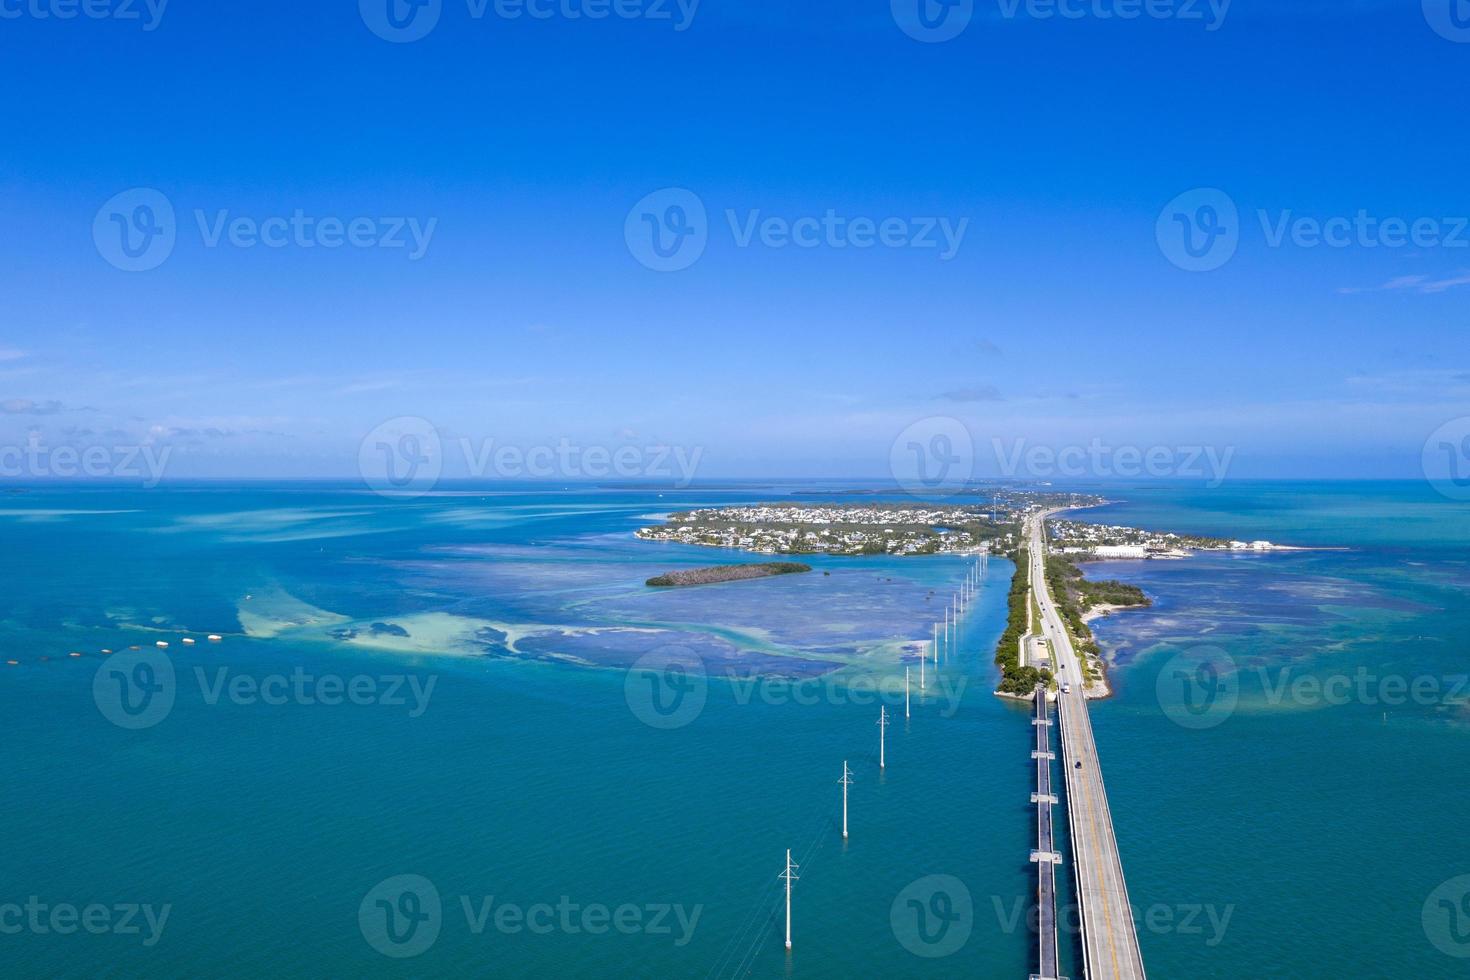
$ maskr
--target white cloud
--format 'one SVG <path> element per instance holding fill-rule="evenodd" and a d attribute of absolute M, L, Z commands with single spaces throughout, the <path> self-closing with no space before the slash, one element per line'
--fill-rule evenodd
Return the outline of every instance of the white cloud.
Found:
<path fill-rule="evenodd" d="M 1410 275 L 1397 277 L 1377 287 L 1342 287 L 1337 292 L 1344 294 L 1384 291 L 1412 291 L 1422 294 L 1438 294 L 1460 286 L 1470 285 L 1470 272 L 1464 272 L 1441 279 L 1433 279 L 1425 275 Z"/>

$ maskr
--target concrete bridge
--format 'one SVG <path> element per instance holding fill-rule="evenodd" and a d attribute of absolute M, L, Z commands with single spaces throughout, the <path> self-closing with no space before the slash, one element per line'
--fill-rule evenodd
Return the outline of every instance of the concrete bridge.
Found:
<path fill-rule="evenodd" d="M 1145 973 L 1084 692 L 1086 687 L 1083 666 L 1049 592 L 1044 573 L 1044 513 L 1033 520 L 1030 530 L 1031 581 L 1041 614 L 1041 629 L 1051 645 L 1054 672 L 1071 693 L 1058 693 L 1058 704 L 1069 833 L 1081 926 L 1084 974 L 1090 980 L 1143 980 Z"/>

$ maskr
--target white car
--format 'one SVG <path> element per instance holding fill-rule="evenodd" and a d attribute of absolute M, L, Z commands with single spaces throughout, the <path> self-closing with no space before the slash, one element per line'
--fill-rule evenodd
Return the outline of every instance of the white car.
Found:
<path fill-rule="evenodd" d="M 1071 694 L 1071 688 L 1069 683 L 1064 683 L 1062 686 L 1062 694 Z"/>

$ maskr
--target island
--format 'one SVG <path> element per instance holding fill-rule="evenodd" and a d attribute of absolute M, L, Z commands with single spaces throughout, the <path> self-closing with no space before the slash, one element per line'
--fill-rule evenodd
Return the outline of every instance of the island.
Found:
<path fill-rule="evenodd" d="M 781 575 L 806 573 L 812 570 L 811 566 L 794 562 L 770 562 L 715 566 L 670 572 L 648 579 L 645 584 L 651 587 L 680 587 L 746 580 Z"/>
<path fill-rule="evenodd" d="M 1262 540 L 1248 541 L 1070 520 L 1056 516 L 1112 503 L 1101 495 L 1016 487 L 965 488 L 942 502 L 873 500 L 886 490 L 852 490 L 845 495 L 869 499 L 840 502 L 778 502 L 694 509 L 660 516 L 662 523 L 636 529 L 639 540 L 720 548 L 775 555 L 887 556 L 988 555 L 1010 559 L 1014 564 L 1007 603 L 1006 625 L 995 647 L 994 661 L 1000 674 L 996 694 L 1030 699 L 1038 684 L 1056 690 L 1060 665 L 1045 634 L 1032 571 L 1041 577 L 1072 644 L 1085 697 L 1107 696 L 1106 661 L 1089 622 L 1118 610 L 1151 606 L 1151 600 L 1139 587 L 1113 579 L 1088 579 L 1081 570 L 1085 562 L 1124 559 L 1172 559 L 1203 552 L 1259 553 L 1299 549 Z M 810 570 L 808 566 L 777 562 L 765 565 L 732 565 L 670 573 L 648 580 L 648 586 L 666 587 L 730 581 Z M 1037 548 L 1043 550 L 1039 561 L 1031 561 Z"/>
<path fill-rule="evenodd" d="M 1096 524 L 1065 520 L 1051 520 L 1048 525 L 1053 550 L 1058 553 L 1079 556 L 1080 560 L 1131 558 L 1183 558 L 1196 551 L 1260 552 L 1300 550 L 1263 540 L 1249 542 L 1197 535 L 1150 531 L 1126 526 Z"/>
<path fill-rule="evenodd" d="M 766 554 L 911 555 L 974 553 L 984 549 L 1004 553 L 1018 541 L 1018 518 L 1014 511 L 974 506 L 947 506 L 928 504 L 811 504 L 779 503 L 693 510 L 669 515 L 663 525 L 639 528 L 636 534 L 639 539 L 738 549 Z"/>

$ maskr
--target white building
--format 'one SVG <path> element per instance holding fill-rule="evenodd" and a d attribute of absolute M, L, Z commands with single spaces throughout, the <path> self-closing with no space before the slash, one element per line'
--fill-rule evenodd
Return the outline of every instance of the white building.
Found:
<path fill-rule="evenodd" d="M 1148 554 L 1145 545 L 1096 545 L 1092 550 L 1098 557 L 1111 558 L 1144 558 Z"/>

